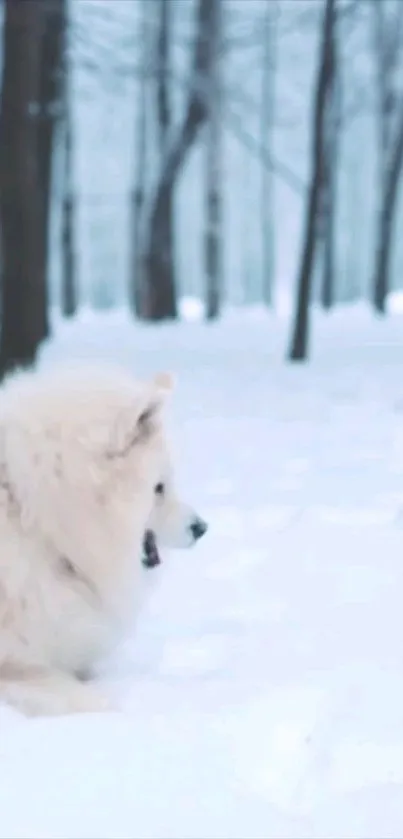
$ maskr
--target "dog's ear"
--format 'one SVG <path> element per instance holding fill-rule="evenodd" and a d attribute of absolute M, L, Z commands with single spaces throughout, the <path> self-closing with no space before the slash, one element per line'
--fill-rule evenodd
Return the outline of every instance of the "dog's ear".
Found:
<path fill-rule="evenodd" d="M 159 426 L 162 411 L 169 393 L 169 389 L 159 385 L 154 381 L 145 393 L 142 400 L 138 400 L 129 408 L 122 410 L 116 420 L 108 453 L 109 457 L 122 457 L 128 454 L 132 447 L 152 436 Z"/>

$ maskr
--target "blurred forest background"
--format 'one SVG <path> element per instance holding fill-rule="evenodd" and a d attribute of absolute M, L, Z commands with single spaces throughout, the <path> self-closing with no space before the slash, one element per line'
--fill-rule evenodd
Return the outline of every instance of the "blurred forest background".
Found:
<path fill-rule="evenodd" d="M 378 315 L 386 315 L 391 294 L 403 289 L 403 247 L 399 231 L 403 218 L 400 184 L 403 160 L 403 1 L 391 0 L 1 0 L 2 62 L 0 130 L 1 325 L 0 360 L 2 375 L 17 364 L 30 364 L 49 332 L 54 310 L 71 319 L 84 307 L 102 310 L 128 306 L 135 320 L 157 322 L 193 317 L 215 321 L 231 306 L 258 306 L 289 317 L 289 360 L 305 360 L 309 354 L 309 314 L 312 303 L 328 311 L 343 303 L 365 299 Z"/>

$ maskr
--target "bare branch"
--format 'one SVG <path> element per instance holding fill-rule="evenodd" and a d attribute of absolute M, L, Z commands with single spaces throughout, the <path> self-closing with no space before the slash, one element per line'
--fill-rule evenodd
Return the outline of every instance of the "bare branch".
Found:
<path fill-rule="evenodd" d="M 301 177 L 290 168 L 271 153 L 245 129 L 245 122 L 232 111 L 226 108 L 225 115 L 225 124 L 229 126 L 233 133 L 245 148 L 266 167 L 277 174 L 297 195 L 304 196 L 306 191 L 306 185 Z"/>

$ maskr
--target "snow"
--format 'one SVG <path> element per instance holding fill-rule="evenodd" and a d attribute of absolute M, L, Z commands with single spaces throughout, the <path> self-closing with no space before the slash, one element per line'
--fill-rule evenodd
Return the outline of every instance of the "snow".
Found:
<path fill-rule="evenodd" d="M 28 721 L 6 708 L 0 709 L 0 837 L 152 837 L 157 838 L 240 837 L 401 837 L 403 830 L 403 613 L 401 608 L 403 584 L 403 378 L 403 319 L 397 312 L 384 321 L 373 320 L 365 306 L 354 306 L 325 317 L 314 311 L 313 361 L 307 366 L 287 366 L 283 361 L 288 325 L 254 310 L 244 315 L 233 311 L 217 326 L 195 322 L 156 328 L 135 326 L 123 310 L 96 318 L 85 312 L 70 325 L 57 323 L 56 336 L 43 353 L 43 363 L 50 364 L 65 356 L 112 358 L 142 373 L 170 367 L 179 378 L 170 421 L 181 485 L 210 523 L 210 533 L 193 552 L 168 555 L 161 569 L 153 572 L 153 587 L 135 636 L 127 640 L 97 676 L 119 707 L 114 714 Z"/>

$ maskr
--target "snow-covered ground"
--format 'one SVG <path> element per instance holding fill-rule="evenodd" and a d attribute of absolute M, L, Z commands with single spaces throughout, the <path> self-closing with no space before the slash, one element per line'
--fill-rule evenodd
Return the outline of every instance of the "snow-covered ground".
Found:
<path fill-rule="evenodd" d="M 63 356 L 113 358 L 141 372 L 169 368 L 177 371 L 178 387 L 172 407 L 172 432 L 182 486 L 210 521 L 210 533 L 193 552 L 167 556 L 135 637 L 128 640 L 98 676 L 120 705 L 121 713 L 102 716 L 26 721 L 6 708 L 0 710 L 0 836 L 92 839 L 96 836 L 172 838 L 301 837 L 402 837 L 403 825 L 403 316 L 393 314 L 385 323 L 373 322 L 365 310 L 352 308 L 327 319 L 316 316 L 312 364 L 291 368 L 283 363 L 285 327 L 256 312 L 246 316 L 230 315 L 222 325 L 209 327 L 196 323 L 153 329 L 135 327 L 121 314 L 99 320 L 83 317 L 71 326 L 62 326 L 44 354 L 44 364 Z"/>

